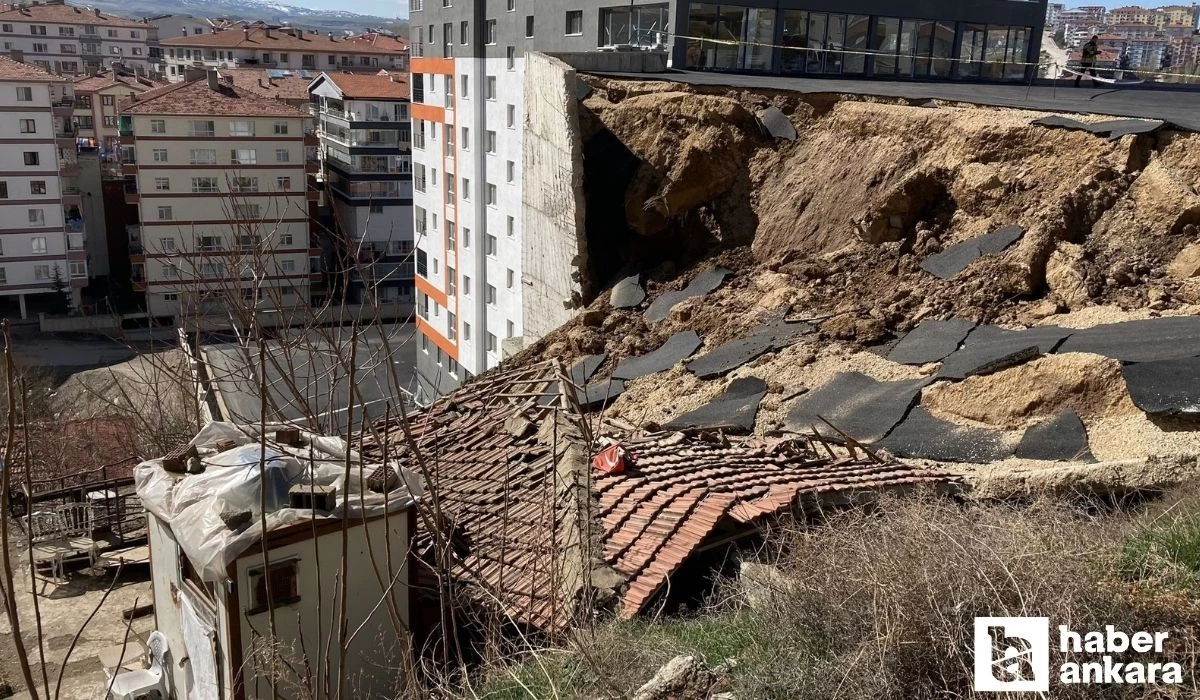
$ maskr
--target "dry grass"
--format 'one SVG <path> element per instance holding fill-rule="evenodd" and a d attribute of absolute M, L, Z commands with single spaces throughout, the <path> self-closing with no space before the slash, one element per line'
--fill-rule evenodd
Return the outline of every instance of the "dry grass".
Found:
<path fill-rule="evenodd" d="M 894 698 L 901 700 L 971 697 L 973 622 L 975 616 L 1044 616 L 1075 629 L 1097 629 L 1109 623 L 1123 630 L 1169 630 L 1172 636 L 1166 659 L 1182 663 L 1186 683 L 1173 694 L 1146 688 L 1055 687 L 1052 698 L 1196 697 L 1197 605 L 1200 587 L 1200 497 L 1186 495 L 1135 514 L 1038 503 L 1030 506 L 962 505 L 943 500 L 889 501 L 877 509 L 839 514 L 817 528 L 782 531 L 759 558 L 772 561 L 783 575 L 766 588 L 767 604 L 749 605 L 744 587 L 731 580 L 719 585 L 710 608 L 697 615 L 654 622 L 608 623 L 580 634 L 570 649 L 546 651 L 513 666 L 493 670 L 487 681 L 465 695 L 485 698 L 628 697 L 674 654 L 698 654 L 711 666 L 733 662 L 716 691 L 732 690 L 738 698 Z M 1052 650 L 1051 668 L 1064 660 Z"/>

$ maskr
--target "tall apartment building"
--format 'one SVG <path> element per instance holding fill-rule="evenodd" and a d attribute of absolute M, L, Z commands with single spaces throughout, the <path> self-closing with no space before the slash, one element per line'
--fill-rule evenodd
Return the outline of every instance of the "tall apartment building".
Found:
<path fill-rule="evenodd" d="M 454 387 L 461 380 L 499 364 L 506 350 L 535 339 L 565 319 L 552 314 L 525 312 L 525 285 L 534 283 L 523 262 L 526 238 L 538 232 L 522 230 L 525 52 L 569 53 L 595 51 L 601 47 L 665 52 L 674 67 L 781 74 L 813 73 L 881 77 L 930 77 L 1020 80 L 1028 73 L 1024 62 L 1038 61 L 1046 1 L 985 3 L 848 0 L 831 12 L 826 1 L 743 0 L 730 4 L 654 0 L 567 2 L 532 0 L 415 0 L 411 8 L 414 219 L 419 349 L 417 366 L 425 399 Z M 869 49 L 880 54 L 870 59 L 844 49 Z M 730 46 L 730 37 L 745 44 Z"/>
<path fill-rule="evenodd" d="M 53 308 L 53 301 L 45 297 L 59 293 L 55 286 L 61 280 L 76 307 L 80 302 L 80 291 L 88 282 L 86 240 L 74 137 L 69 128 L 73 103 L 71 83 L 38 67 L 0 56 L 0 110 L 6 113 L 0 121 L 0 297 L 11 302 L 15 298 L 22 319 L 30 313 L 27 296 L 37 303 L 34 310 Z"/>
<path fill-rule="evenodd" d="M 165 54 L 166 76 L 171 81 L 183 80 L 187 68 L 264 68 L 313 71 L 340 70 L 375 72 L 381 69 L 406 70 L 408 57 L 394 42 L 384 42 L 378 46 L 371 42 L 334 38 L 330 32 L 325 35 L 309 30 L 254 25 L 214 31 L 206 34 L 173 37 L 160 36 L 159 40 Z"/>
<path fill-rule="evenodd" d="M 338 230 L 342 232 L 343 256 L 353 255 L 359 265 L 349 283 L 353 302 L 391 303 L 401 306 L 400 314 L 410 314 L 414 300 L 413 225 L 413 184 L 411 162 L 410 90 L 407 73 L 381 73 L 373 75 L 323 72 L 309 87 L 318 116 L 324 181 Z"/>
<path fill-rule="evenodd" d="M 118 140 L 118 104 L 156 87 L 161 87 L 161 84 L 144 77 L 109 70 L 93 75 L 76 77 L 73 82 L 75 108 L 71 119 L 81 148 L 97 150 L 101 155 L 102 161 L 112 163 L 118 170 L 120 151 Z"/>
<path fill-rule="evenodd" d="M 221 312 L 231 293 L 257 309 L 292 308 L 310 304 L 313 258 L 320 254 L 310 248 L 310 203 L 317 193 L 309 187 L 309 175 L 315 172 L 316 135 L 309 135 L 310 116 L 282 103 L 238 88 L 211 70 L 203 77 L 146 92 L 121 107 L 120 133 L 126 172 L 127 202 L 137 205 L 140 223 L 129 230 L 135 286 L 146 293 L 147 311 L 154 316 L 180 318 Z"/>
<path fill-rule="evenodd" d="M 27 61 L 52 71 L 72 74 L 110 68 L 115 61 L 136 72 L 145 72 L 149 66 L 148 25 L 142 22 L 113 16 L 94 9 L 69 5 L 62 0 L 35 0 L 31 2 L 0 5 L 0 38 L 4 51 L 22 51 Z"/>
<path fill-rule="evenodd" d="M 1106 17 L 1106 22 L 1110 24 L 1146 24 L 1153 25 L 1156 21 L 1156 10 L 1138 6 L 1126 6 L 1113 9 L 1108 11 Z"/>

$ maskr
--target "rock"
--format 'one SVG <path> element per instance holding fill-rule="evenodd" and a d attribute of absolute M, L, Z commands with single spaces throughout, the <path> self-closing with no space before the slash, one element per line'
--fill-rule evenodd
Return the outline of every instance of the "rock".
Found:
<path fill-rule="evenodd" d="M 1200 278 L 1187 280 L 1177 288 L 1175 293 L 1178 298 L 1184 302 L 1190 304 L 1200 304 Z"/>
<path fill-rule="evenodd" d="M 769 609 L 774 605 L 777 597 L 789 593 L 794 587 L 794 583 L 788 580 L 780 570 L 773 566 L 756 562 L 743 561 L 740 566 L 739 583 L 742 593 L 748 605 L 755 609 Z"/>
<path fill-rule="evenodd" d="M 1166 268 L 1167 275 L 1173 279 L 1182 280 L 1200 277 L 1200 244 L 1193 244 L 1184 248 Z"/>
<path fill-rule="evenodd" d="M 1074 244 L 1060 243 L 1057 250 L 1051 255 L 1046 267 L 1046 282 L 1051 291 L 1070 309 L 1074 310 L 1083 307 L 1088 301 L 1089 295 L 1083 270 L 1083 252 L 1082 247 Z"/>
<path fill-rule="evenodd" d="M 601 327 L 606 319 L 606 315 L 603 311 L 597 310 L 589 310 L 580 315 L 580 322 L 585 326 L 592 327 Z"/>
<path fill-rule="evenodd" d="M 708 697 L 709 691 L 718 679 L 705 664 L 694 656 L 679 655 L 660 668 L 653 678 L 637 690 L 633 695 L 633 700 L 677 700 Z"/>
<path fill-rule="evenodd" d="M 843 314 L 826 321 L 821 327 L 821 331 L 832 339 L 854 341 L 863 344 L 870 344 L 886 336 L 886 328 L 881 320 L 873 318 L 857 318 L 849 314 Z"/>
<path fill-rule="evenodd" d="M 569 343 L 577 350 L 582 353 L 589 354 L 594 354 L 603 352 L 604 348 L 604 343 L 602 338 L 597 331 L 592 328 L 576 326 L 568 331 L 567 336 Z"/>

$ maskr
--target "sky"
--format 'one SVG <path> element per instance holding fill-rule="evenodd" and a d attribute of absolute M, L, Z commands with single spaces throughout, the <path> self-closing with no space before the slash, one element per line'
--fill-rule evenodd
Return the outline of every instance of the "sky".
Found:
<path fill-rule="evenodd" d="M 325 10 L 339 10 L 390 18 L 395 17 L 407 20 L 409 13 L 409 0 L 280 0 L 281 3 L 300 7 Z"/>

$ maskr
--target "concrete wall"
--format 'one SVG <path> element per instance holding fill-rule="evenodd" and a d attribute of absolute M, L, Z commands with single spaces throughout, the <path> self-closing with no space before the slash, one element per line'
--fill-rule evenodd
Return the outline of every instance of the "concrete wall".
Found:
<path fill-rule="evenodd" d="M 646 72 L 653 73 L 666 71 L 668 67 L 667 61 L 668 57 L 665 52 L 641 51 L 607 51 L 603 52 L 591 51 L 589 52 L 572 52 L 551 54 L 556 58 L 564 62 L 577 70 L 587 72 L 611 72 L 634 73 Z"/>
<path fill-rule="evenodd" d="M 524 157 L 523 230 L 528 232 L 523 249 L 523 313 L 525 337 L 539 338 L 569 320 L 582 300 L 581 276 L 586 268 L 586 241 L 584 237 L 584 209 L 582 143 L 579 128 L 575 70 L 558 59 L 540 53 L 527 53 L 525 59 L 526 76 L 525 89 L 526 122 Z"/>

